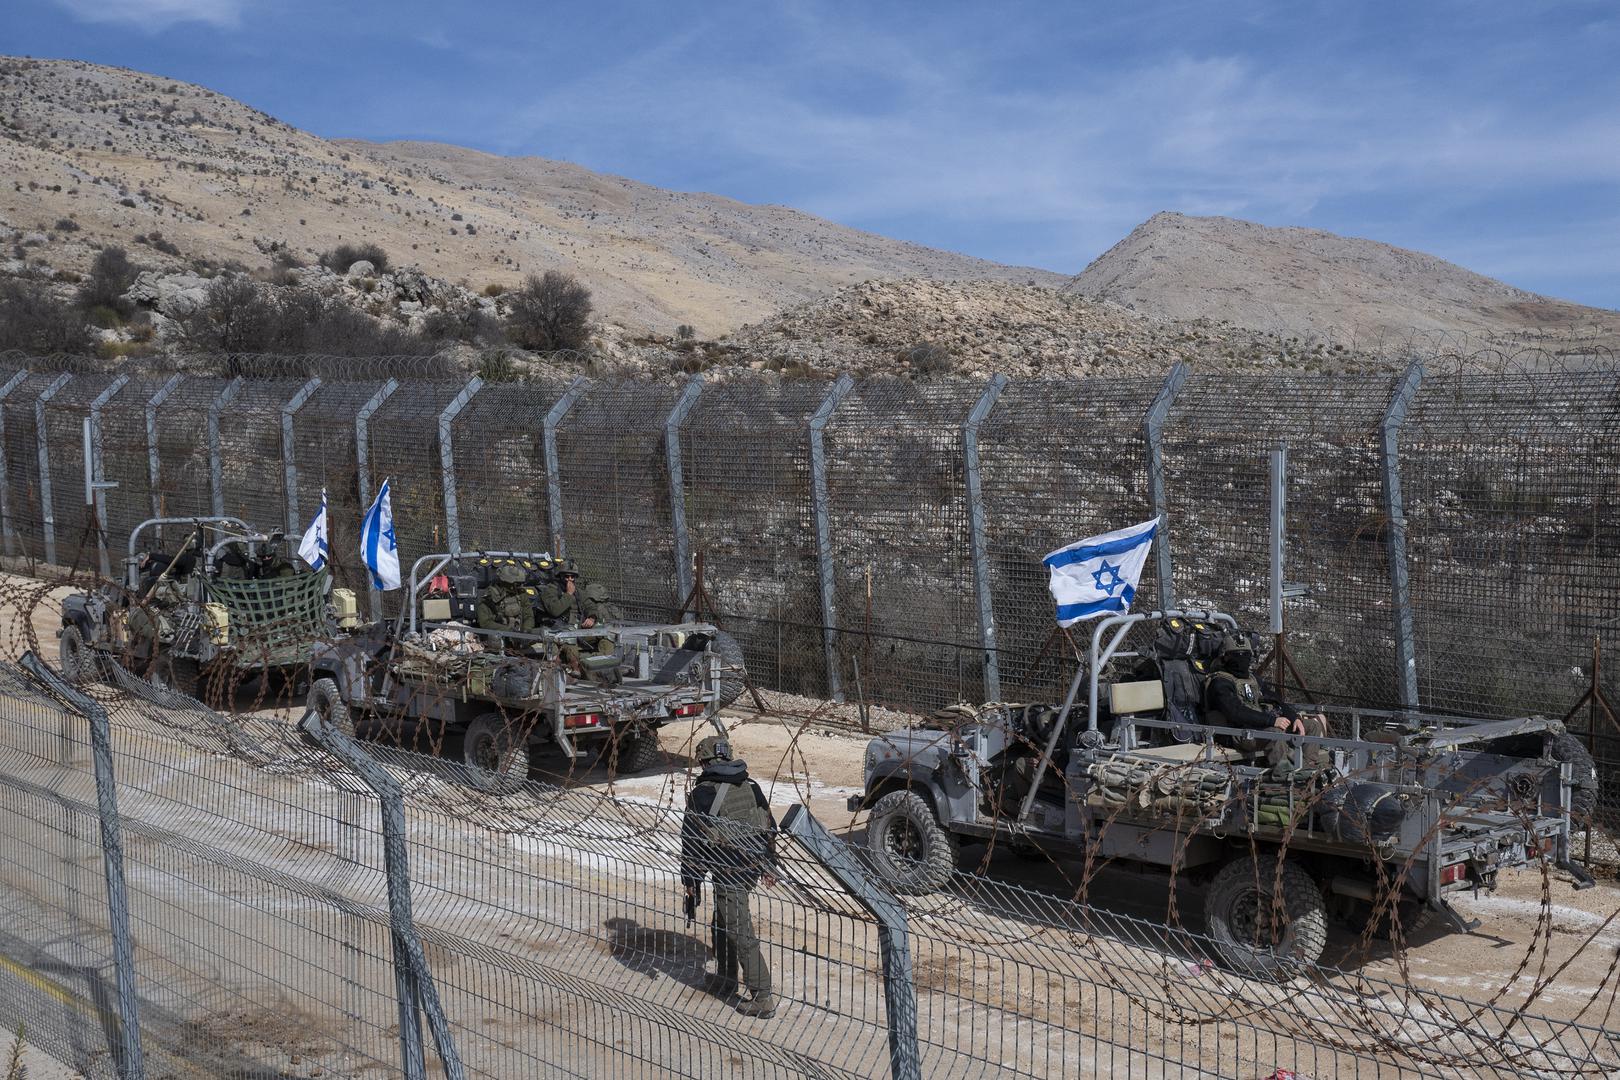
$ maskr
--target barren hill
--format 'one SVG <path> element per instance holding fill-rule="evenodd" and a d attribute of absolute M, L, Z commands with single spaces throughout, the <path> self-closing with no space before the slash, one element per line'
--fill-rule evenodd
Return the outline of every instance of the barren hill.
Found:
<path fill-rule="evenodd" d="M 1620 312 L 1588 307 L 1527 292 L 1426 254 L 1373 241 L 1297 227 L 1277 228 L 1224 217 L 1198 217 L 1166 212 L 1152 216 L 1073 279 L 1066 291 L 1170 318 L 1215 318 L 1258 329 L 1319 334 L 1364 342 L 1403 336 L 1412 330 L 1513 335 L 1533 330 L 1595 331 L 1597 336 L 1620 341 Z"/>
<path fill-rule="evenodd" d="M 147 266 L 176 269 L 195 260 L 260 267 L 281 249 L 305 261 L 340 242 L 377 241 L 401 264 L 415 264 L 439 278 L 511 285 L 528 272 L 559 268 L 575 273 L 594 291 L 598 315 L 632 328 L 670 331 L 683 322 L 711 335 L 868 278 L 996 279 L 1061 284 L 1060 274 L 1006 266 L 861 232 L 783 207 L 750 205 L 714 195 L 674 192 L 540 158 L 505 158 L 448 145 L 324 140 L 214 91 L 158 76 L 75 61 L 0 59 L 0 228 L 14 232 L 10 259 L 81 272 L 99 243 L 122 244 Z"/>
<path fill-rule="evenodd" d="M 1016 377 L 1161 374 L 1176 360 L 1207 370 L 1351 370 L 1388 367 L 1389 358 L 1356 353 L 1343 345 L 1201 319 L 1162 319 L 1048 287 L 1000 282 L 904 281 L 865 281 L 787 310 L 760 323 L 746 326 L 710 348 L 733 350 L 728 359 L 770 369 L 891 371 L 924 376 L 957 372 L 977 376 L 1000 373 Z"/>

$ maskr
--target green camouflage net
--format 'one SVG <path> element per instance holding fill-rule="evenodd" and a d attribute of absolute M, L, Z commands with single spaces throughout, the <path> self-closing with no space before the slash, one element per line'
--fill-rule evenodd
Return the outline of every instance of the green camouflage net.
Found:
<path fill-rule="evenodd" d="M 255 580 L 211 580 L 206 583 L 209 599 L 226 607 L 230 614 L 231 641 L 244 664 L 287 665 L 305 661 L 312 644 L 329 636 L 325 608 L 328 573 L 324 570 L 287 577 Z"/>

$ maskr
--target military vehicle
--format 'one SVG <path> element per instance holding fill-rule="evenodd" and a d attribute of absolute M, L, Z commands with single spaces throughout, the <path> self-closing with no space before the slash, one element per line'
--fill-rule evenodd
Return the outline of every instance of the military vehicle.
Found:
<path fill-rule="evenodd" d="M 1592 879 L 1570 861 L 1571 810 L 1590 809 L 1597 782 L 1591 759 L 1559 723 L 1538 717 L 1496 721 L 1363 709 L 1329 710 L 1328 738 L 1205 725 L 1201 685 L 1226 633 L 1242 632 L 1228 613 L 1184 610 L 1105 616 L 1093 628 L 1089 654 L 1061 704 L 959 706 L 940 727 L 896 731 L 870 740 L 864 762 L 865 791 L 850 800 L 850 810 L 870 809 L 866 841 L 871 859 L 898 891 L 924 893 L 947 886 L 962 842 L 999 842 L 1024 853 L 1082 854 L 1155 866 L 1208 887 L 1204 907 L 1206 930 L 1226 964 L 1245 973 L 1279 976 L 1321 956 L 1330 913 L 1369 933 L 1410 932 L 1431 913 L 1471 930 L 1446 899 L 1458 889 L 1494 888 L 1500 871 L 1548 856 L 1586 887 Z M 1286 755 L 1266 753 L 1279 740 L 1288 750 Z"/>
<path fill-rule="evenodd" d="M 476 599 L 502 565 L 523 567 L 535 598 L 547 579 L 548 555 L 529 551 L 425 555 L 412 566 L 405 606 L 396 620 L 315 650 L 309 704 L 329 724 L 353 734 L 359 723 L 415 733 L 418 742 L 444 747 L 461 761 L 471 785 L 493 792 L 509 792 L 527 778 L 534 753 L 553 746 L 572 763 L 605 756 L 621 771 L 638 771 L 660 760 L 656 729 L 675 719 L 714 717 L 724 703 L 724 680 L 741 676 L 727 668 L 715 626 L 699 622 L 672 624 L 609 622 L 587 628 L 538 629 L 533 633 L 478 630 L 475 625 Z"/>
<path fill-rule="evenodd" d="M 353 591 L 332 588 L 326 571 L 311 571 L 291 554 L 282 532 L 262 533 L 235 517 L 149 518 L 130 533 L 122 583 L 109 582 L 64 599 L 59 637 L 60 667 L 73 680 L 92 678 L 101 663 L 119 663 L 133 672 L 193 697 L 207 687 L 223 691 L 250 677 L 269 672 L 286 672 L 298 679 L 314 645 L 359 625 Z M 158 550 L 163 529 L 185 534 L 173 555 Z"/>

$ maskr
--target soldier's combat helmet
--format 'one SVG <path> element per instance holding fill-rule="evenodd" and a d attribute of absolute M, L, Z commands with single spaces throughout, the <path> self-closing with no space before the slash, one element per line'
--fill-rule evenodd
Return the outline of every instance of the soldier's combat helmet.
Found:
<path fill-rule="evenodd" d="M 708 736 L 698 742 L 695 753 L 697 761 L 701 764 L 707 764 L 714 761 L 732 761 L 732 750 L 728 739 L 722 736 Z"/>
<path fill-rule="evenodd" d="M 1228 632 L 1222 639 L 1222 655 L 1247 654 L 1252 657 L 1254 650 L 1253 645 L 1248 635 L 1240 632 Z"/>
<path fill-rule="evenodd" d="M 514 563 L 508 562 L 500 565 L 496 570 L 495 577 L 498 582 L 505 585 L 522 585 L 526 579 L 526 574 L 522 567 Z"/>
<path fill-rule="evenodd" d="M 554 564 L 555 574 L 559 580 L 571 577 L 576 578 L 581 577 L 580 572 L 576 564 L 571 559 L 566 563 L 558 562 Z"/>

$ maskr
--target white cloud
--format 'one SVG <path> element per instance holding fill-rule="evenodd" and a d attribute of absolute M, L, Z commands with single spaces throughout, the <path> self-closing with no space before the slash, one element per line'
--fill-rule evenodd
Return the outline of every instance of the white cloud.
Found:
<path fill-rule="evenodd" d="M 232 28 L 238 25 L 245 0 L 55 0 L 81 21 L 126 23 L 155 31 L 180 22 L 201 22 L 221 28 Z"/>

